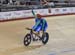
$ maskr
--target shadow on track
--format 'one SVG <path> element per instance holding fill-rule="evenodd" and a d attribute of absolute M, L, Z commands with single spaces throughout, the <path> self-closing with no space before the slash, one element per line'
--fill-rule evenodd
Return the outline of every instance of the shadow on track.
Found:
<path fill-rule="evenodd" d="M 4 51 L 0 52 L 1 55 L 10 55 L 15 53 L 19 53 L 27 51 L 29 51 L 42 47 L 44 45 L 32 45 L 30 46 L 25 46 L 27 47 L 23 46 L 17 47 L 16 48 L 8 49 Z"/>

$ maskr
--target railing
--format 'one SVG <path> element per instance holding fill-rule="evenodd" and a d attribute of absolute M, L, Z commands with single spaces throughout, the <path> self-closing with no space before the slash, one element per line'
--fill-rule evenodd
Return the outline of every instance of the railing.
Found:
<path fill-rule="evenodd" d="M 50 8 L 54 8 L 58 7 L 56 8 L 61 7 L 75 7 L 75 3 L 54 3 L 54 6 L 48 5 L 43 6 L 45 5 L 12 5 L 4 4 L 0 4 L 0 11 L 3 12 L 10 11 L 23 10 L 28 10 L 33 8 L 34 9 L 41 9 Z"/>

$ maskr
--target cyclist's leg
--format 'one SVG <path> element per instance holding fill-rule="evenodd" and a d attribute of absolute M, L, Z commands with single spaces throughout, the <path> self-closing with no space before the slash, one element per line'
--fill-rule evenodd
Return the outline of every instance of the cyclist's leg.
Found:
<path fill-rule="evenodd" d="M 44 33 L 47 29 L 47 25 L 44 29 Z"/>
<path fill-rule="evenodd" d="M 36 26 L 38 27 L 34 28 L 35 26 L 34 25 L 32 29 L 35 30 L 32 32 L 38 36 L 40 35 L 40 32 L 42 27 L 40 26 Z"/>
<path fill-rule="evenodd" d="M 41 26 L 40 25 L 35 28 L 35 24 L 32 28 L 35 32 L 39 32 L 41 30 Z"/>

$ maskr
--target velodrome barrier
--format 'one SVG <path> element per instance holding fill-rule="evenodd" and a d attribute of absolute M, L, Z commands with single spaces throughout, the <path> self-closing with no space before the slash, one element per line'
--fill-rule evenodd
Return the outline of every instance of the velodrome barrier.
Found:
<path fill-rule="evenodd" d="M 13 20 L 26 19 L 34 17 L 32 13 L 32 10 L 22 10 L 20 11 L 14 11 L 4 12 L 0 12 L 0 22 L 3 21 Z M 75 7 L 67 7 L 65 8 L 55 8 L 41 9 L 36 9 L 34 10 L 35 14 L 39 13 L 40 14 L 43 16 L 54 16 L 59 15 L 63 15 L 67 14 L 65 15 L 71 14 L 75 14 Z"/>

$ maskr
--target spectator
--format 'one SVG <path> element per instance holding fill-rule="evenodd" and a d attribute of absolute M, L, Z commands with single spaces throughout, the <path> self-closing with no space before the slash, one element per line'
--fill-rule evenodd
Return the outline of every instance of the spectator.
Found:
<path fill-rule="evenodd" d="M 52 7 L 56 6 L 54 4 L 54 2 L 49 2 L 45 0 L 42 0 L 41 3 L 44 7 L 45 8 Z"/>
<path fill-rule="evenodd" d="M 21 1 L 20 4 L 21 5 L 25 5 L 25 2 Z"/>
<path fill-rule="evenodd" d="M 1 13 L 1 9 L 0 7 L 0 11 Z"/>
<path fill-rule="evenodd" d="M 48 4 L 50 7 L 54 7 L 55 6 L 54 2 L 48 2 L 47 6 Z"/>
<path fill-rule="evenodd" d="M 1 4 L 1 0 L 0 2 Z"/>
<path fill-rule="evenodd" d="M 0 2 L 0 7 L 2 4 L 0 0 Z"/>
<path fill-rule="evenodd" d="M 16 5 L 20 5 L 20 1 L 17 1 L 13 3 Z"/>
<path fill-rule="evenodd" d="M 9 4 L 5 1 L 4 0 L 2 4 Z"/>

